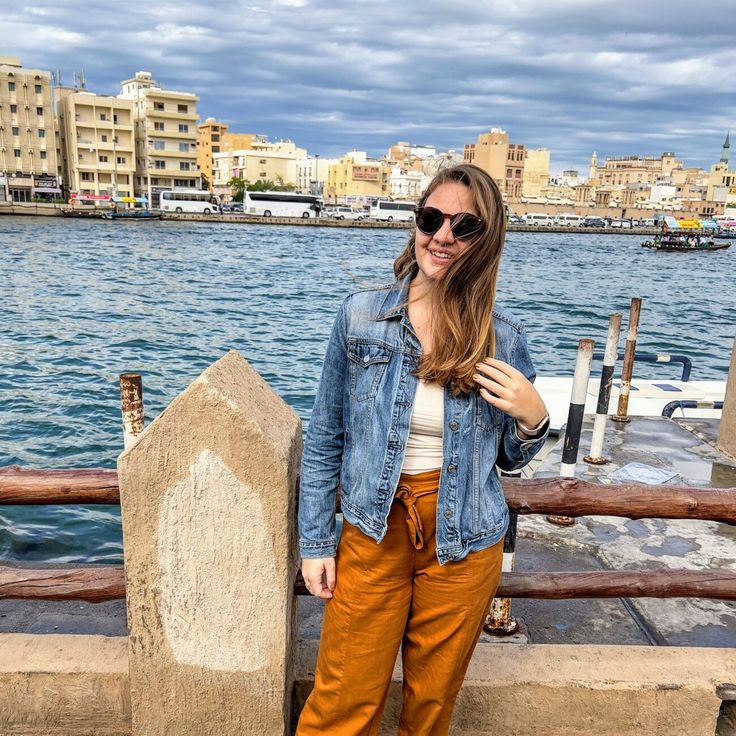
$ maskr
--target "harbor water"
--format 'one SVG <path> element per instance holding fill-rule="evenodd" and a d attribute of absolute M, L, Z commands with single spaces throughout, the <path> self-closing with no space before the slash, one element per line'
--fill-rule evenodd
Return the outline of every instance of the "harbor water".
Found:
<path fill-rule="evenodd" d="M 7 216 L 0 218 L 0 464 L 42 468 L 113 467 L 123 445 L 117 376 L 126 371 L 143 373 L 146 422 L 152 419 L 205 368 L 231 348 L 237 349 L 306 422 L 310 411 L 327 336 L 340 299 L 353 290 L 391 281 L 393 259 L 406 243 L 409 231 L 174 222 L 124 223 Z M 638 350 L 687 354 L 693 361 L 692 379 L 725 380 L 736 326 L 733 252 L 666 254 L 640 248 L 641 236 L 534 232 L 508 235 L 498 289 L 499 299 L 525 322 L 538 374 L 571 375 L 578 338 L 590 337 L 602 351 L 610 312 L 621 311 L 625 319 L 632 295 L 643 298 Z M 122 562 L 119 509 L 105 506 L 59 507 L 0 507 L 0 560 L 42 562 Z M 634 373 L 639 378 L 679 378 L 679 367 L 639 364 Z"/>

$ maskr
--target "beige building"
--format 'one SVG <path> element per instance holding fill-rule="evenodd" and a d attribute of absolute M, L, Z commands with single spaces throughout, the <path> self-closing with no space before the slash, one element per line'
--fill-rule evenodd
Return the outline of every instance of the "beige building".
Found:
<path fill-rule="evenodd" d="M 234 133 L 226 132 L 223 137 L 222 151 L 247 150 L 251 149 L 261 144 L 268 144 L 267 137 L 261 135 L 249 133 Z"/>
<path fill-rule="evenodd" d="M 643 157 L 635 156 L 613 157 L 606 158 L 602 166 L 598 164 L 597 156 L 594 152 L 590 162 L 588 183 L 592 186 L 604 186 L 614 188 L 619 187 L 623 188 L 630 184 L 653 184 L 659 179 L 672 176 L 674 171 L 683 168 L 682 160 L 677 160 L 673 152 L 665 152 L 659 157 Z"/>
<path fill-rule="evenodd" d="M 391 167 L 387 162 L 368 160 L 365 152 L 354 151 L 344 156 L 329 167 L 328 181 L 325 193 L 325 200 L 344 202 L 346 197 L 366 197 L 387 196 L 390 192 L 390 179 Z"/>
<path fill-rule="evenodd" d="M 521 198 L 524 175 L 525 155 L 525 147 L 520 144 L 510 144 L 508 135 L 503 129 L 493 128 L 487 133 L 480 134 L 476 143 L 464 144 L 464 162 L 475 164 L 491 175 L 498 184 L 507 201 L 517 201 Z"/>
<path fill-rule="evenodd" d="M 525 161 L 522 184 L 522 196 L 526 198 L 531 197 L 541 197 L 544 189 L 549 183 L 550 150 L 546 149 L 527 149 L 525 153 Z"/>
<path fill-rule="evenodd" d="M 0 176 L 5 182 L 0 187 L 12 201 L 30 201 L 34 199 L 52 199 L 61 197 L 52 96 L 51 74 L 47 71 L 23 68 L 19 58 L 10 56 L 0 56 Z"/>
<path fill-rule="evenodd" d="M 133 117 L 135 125 L 136 167 L 134 186 L 136 194 L 147 196 L 152 206 L 158 206 L 158 194 L 163 190 L 178 188 L 201 188 L 201 182 L 197 161 L 197 103 L 199 98 L 193 93 L 165 90 L 154 81 L 150 72 L 138 71 L 133 78 L 123 81 L 119 98 L 133 101 Z"/>
<path fill-rule="evenodd" d="M 278 185 L 292 185 L 297 188 L 298 177 L 297 162 L 306 157 L 306 151 L 302 149 L 292 148 L 293 144 L 285 150 L 238 150 L 213 153 L 213 178 L 214 192 L 228 201 L 231 196 L 231 188 L 228 183 L 233 178 L 241 178 L 250 183 L 261 181 L 271 181 Z"/>
<path fill-rule="evenodd" d="M 213 172 L 213 154 L 225 150 L 223 146 L 223 140 L 228 128 L 226 124 L 218 122 L 215 118 L 207 118 L 205 122 L 197 126 L 198 137 L 197 144 L 197 162 L 200 173 L 209 190 L 214 191 Z"/>
<path fill-rule="evenodd" d="M 134 197 L 135 148 L 132 101 L 110 96 L 100 96 L 87 91 L 70 88 L 55 89 L 60 143 L 61 170 L 68 195 L 106 195 L 126 197 Z"/>

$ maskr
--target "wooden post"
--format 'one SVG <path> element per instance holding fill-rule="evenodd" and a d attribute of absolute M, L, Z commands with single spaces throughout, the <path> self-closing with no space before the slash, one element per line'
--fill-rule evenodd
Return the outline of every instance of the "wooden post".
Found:
<path fill-rule="evenodd" d="M 231 351 L 209 368 L 144 429 L 118 460 L 127 596 L 133 736 L 172 734 L 179 736 L 280 735 L 288 731 L 296 628 L 293 580 L 296 567 L 295 492 L 302 437 L 299 418 L 236 352 Z"/>
<path fill-rule="evenodd" d="M 720 427 L 716 445 L 720 450 L 731 458 L 736 459 L 736 338 L 733 343 L 730 367 L 728 377 Z"/>

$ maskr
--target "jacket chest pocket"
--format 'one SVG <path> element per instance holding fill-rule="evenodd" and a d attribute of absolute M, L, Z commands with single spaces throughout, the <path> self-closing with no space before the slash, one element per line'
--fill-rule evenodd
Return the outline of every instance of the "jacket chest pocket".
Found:
<path fill-rule="evenodd" d="M 385 374 L 392 353 L 384 344 L 368 342 L 355 342 L 349 341 L 348 346 L 350 389 L 351 397 L 358 401 L 365 401 L 375 398 Z"/>
<path fill-rule="evenodd" d="M 475 423 L 478 428 L 487 432 L 494 431 L 499 432 L 503 423 L 505 414 L 487 402 L 478 394 L 476 395 L 475 418 Z"/>

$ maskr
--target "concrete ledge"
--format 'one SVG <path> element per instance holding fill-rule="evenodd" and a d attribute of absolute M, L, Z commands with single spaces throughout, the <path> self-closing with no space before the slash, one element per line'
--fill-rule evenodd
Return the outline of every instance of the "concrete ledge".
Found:
<path fill-rule="evenodd" d="M 31 736 L 129 736 L 131 732 L 131 714 L 128 673 L 127 637 L 6 634 L 0 637 L 0 734 Z"/>
<path fill-rule="evenodd" d="M 736 651 L 727 649 L 623 646 L 479 644 L 457 703 L 452 736 L 589 736 L 714 736 L 721 702 L 717 690 L 733 693 L 736 676 Z M 0 634 L 0 734 L 7 736 L 131 736 L 131 720 L 126 637 L 118 637 Z M 299 710 L 312 686 L 318 641 L 300 639 L 297 661 L 295 707 Z M 401 694 L 400 667 L 397 663 L 381 734 L 396 733 Z"/>
<path fill-rule="evenodd" d="M 721 702 L 716 689 L 736 680 L 736 651 L 727 649 L 622 646 L 481 644 L 476 650 L 458 700 L 451 732 L 454 736 L 589 736 L 714 736 Z M 300 640 L 296 678 L 296 707 L 300 708 L 311 689 L 318 641 Z M 397 662 L 381 734 L 396 733 L 401 694 L 400 668 Z"/>

